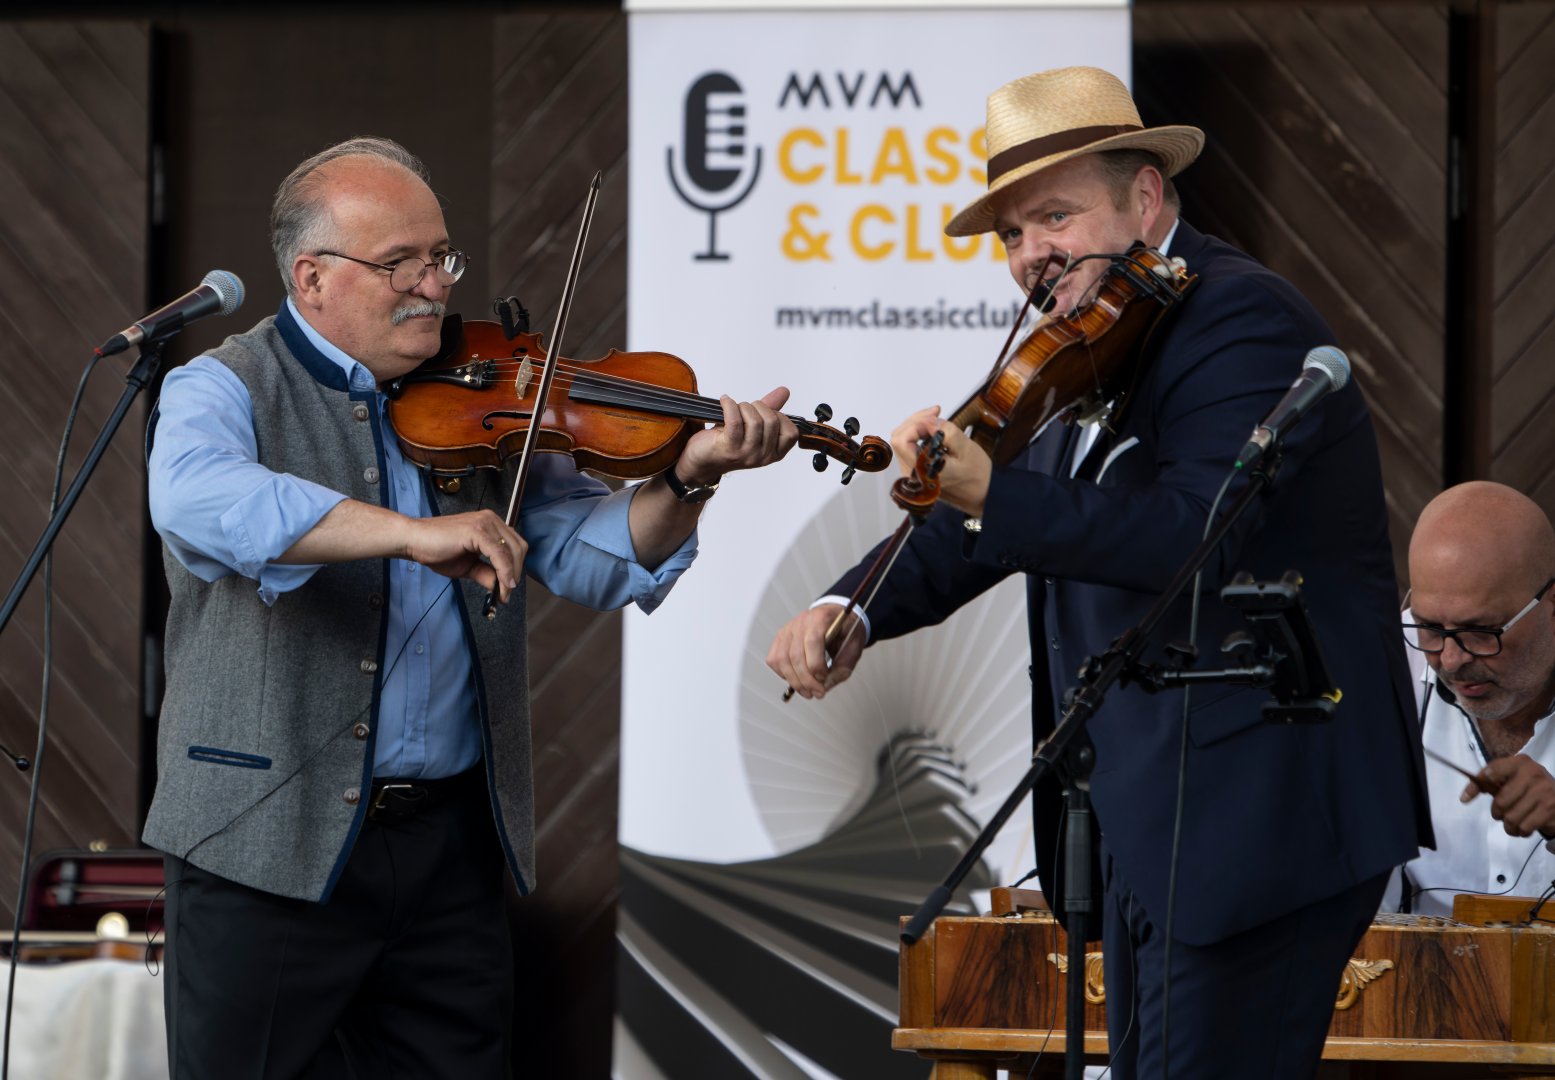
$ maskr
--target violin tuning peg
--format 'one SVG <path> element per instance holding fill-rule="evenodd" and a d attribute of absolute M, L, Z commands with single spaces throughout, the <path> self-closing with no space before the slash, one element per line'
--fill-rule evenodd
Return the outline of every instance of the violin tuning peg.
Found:
<path fill-rule="evenodd" d="M 857 435 L 860 429 L 860 425 L 856 417 L 849 417 L 844 421 L 843 428 L 844 432 L 850 437 Z"/>
<path fill-rule="evenodd" d="M 814 469 L 818 472 L 823 472 L 827 470 L 829 460 L 824 452 L 816 452 L 812 459 Z"/>
<path fill-rule="evenodd" d="M 856 467 L 852 466 L 848 466 L 841 475 L 841 483 L 845 485 L 849 483 L 856 471 Z"/>
<path fill-rule="evenodd" d="M 825 423 L 830 420 L 833 414 L 832 408 L 828 404 L 822 403 L 816 406 L 814 412 L 819 423 Z"/>

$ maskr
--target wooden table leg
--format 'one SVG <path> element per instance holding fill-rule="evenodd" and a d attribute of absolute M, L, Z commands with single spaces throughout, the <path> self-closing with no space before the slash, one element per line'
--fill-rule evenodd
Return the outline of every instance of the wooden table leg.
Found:
<path fill-rule="evenodd" d="M 941 1059 L 935 1062 L 931 1080 L 995 1080 L 997 1071 L 995 1063 L 988 1061 L 954 1061 Z"/>

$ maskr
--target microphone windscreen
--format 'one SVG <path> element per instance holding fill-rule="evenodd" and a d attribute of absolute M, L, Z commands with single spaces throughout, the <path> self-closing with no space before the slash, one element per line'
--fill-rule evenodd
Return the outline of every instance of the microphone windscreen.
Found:
<path fill-rule="evenodd" d="M 243 284 L 236 274 L 218 269 L 209 272 L 202 280 L 202 284 L 207 285 L 216 291 L 221 300 L 221 315 L 229 315 L 233 313 L 243 304 L 245 292 Z"/>
<path fill-rule="evenodd" d="M 1351 365 L 1345 353 L 1333 346 L 1320 346 L 1309 351 L 1303 365 L 1303 369 L 1318 368 L 1328 374 L 1333 384 L 1333 390 L 1340 390 L 1349 382 Z"/>

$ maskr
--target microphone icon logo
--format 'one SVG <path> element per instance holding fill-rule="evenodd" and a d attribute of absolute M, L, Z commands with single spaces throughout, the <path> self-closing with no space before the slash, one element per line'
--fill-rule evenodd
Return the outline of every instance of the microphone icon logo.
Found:
<path fill-rule="evenodd" d="M 709 215 L 707 251 L 694 255 L 696 261 L 728 261 L 730 255 L 716 251 L 716 215 L 735 207 L 751 193 L 761 168 L 761 147 L 755 147 L 753 157 L 746 159 L 745 112 L 742 87 L 733 77 L 719 71 L 701 75 L 688 91 L 684 103 L 682 170 L 685 184 L 677 174 L 675 148 L 667 147 L 666 164 L 671 183 L 682 202 Z M 749 162 L 749 171 L 742 188 L 732 196 L 727 193 L 738 186 Z M 704 198 L 702 202 L 687 193 L 688 188 Z"/>

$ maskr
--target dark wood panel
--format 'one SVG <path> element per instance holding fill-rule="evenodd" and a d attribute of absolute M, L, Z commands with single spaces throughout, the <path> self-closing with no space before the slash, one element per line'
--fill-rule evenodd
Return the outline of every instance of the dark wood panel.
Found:
<path fill-rule="evenodd" d="M 60 21 L 0 23 L 0 242 L 0 327 L 10 344 L 2 361 L 9 389 L 0 424 L 0 451 L 9 466 L 0 477 L 0 577 L 8 588 L 45 524 L 57 446 L 77 379 L 94 346 L 145 311 L 150 33 L 146 23 Z M 141 682 L 142 402 L 127 418 L 56 545 L 52 692 L 34 856 L 50 848 L 134 844 L 137 813 Z M 0 742 L 31 757 L 41 694 L 43 590 L 39 577 L 0 640 Z M 12 920 L 28 785 L 6 765 L 0 791 L 0 921 Z M 120 396 L 127 363 L 121 359 L 100 364 L 83 403 L 67 464 L 67 481 Z"/>
<path fill-rule="evenodd" d="M 1135 9 L 1135 79 L 1146 123 L 1187 122 L 1207 130 L 1206 153 L 1181 177 L 1186 218 L 1243 248 L 1292 281 L 1327 318 L 1373 408 L 1386 481 L 1390 525 L 1399 569 L 1416 514 L 1440 487 L 1442 402 L 1447 22 L 1443 5 L 1151 3 Z"/>
<path fill-rule="evenodd" d="M 1548 299 L 1555 284 L 1555 214 L 1549 210 L 1555 189 L 1555 78 L 1555 3 L 1506 3 L 1497 8 L 1496 35 L 1497 68 L 1495 149 L 1493 363 L 1491 397 L 1491 477 L 1529 493 L 1550 513 L 1555 513 L 1555 434 L 1546 420 L 1555 401 L 1555 365 L 1550 362 L 1555 343 L 1555 307 Z"/>
<path fill-rule="evenodd" d="M 607 1076 L 610 1068 L 610 1034 L 615 1003 L 614 928 L 620 885 L 617 861 L 621 641 L 620 616 L 589 611 L 530 585 L 528 626 L 535 758 L 538 881 L 535 893 L 513 907 L 519 991 L 514 1043 L 536 1047 L 538 1056 L 525 1064 L 536 1075 Z M 588 10 L 499 16 L 493 20 L 490 215 L 491 284 L 495 295 L 518 295 L 532 313 L 532 329 L 550 336 L 590 177 L 600 169 L 605 175 L 563 347 L 565 355 L 593 358 L 625 343 L 626 134 L 626 19 L 620 12 Z"/>
<path fill-rule="evenodd" d="M 565 345 L 567 355 L 592 358 L 624 343 L 626 176 L 626 36 L 624 16 L 596 11 L 537 20 L 530 16 L 500 20 L 527 25 L 537 48 L 543 45 L 555 55 L 537 63 L 528 49 L 498 57 L 498 102 L 525 102 L 520 108 L 495 107 L 492 194 L 493 281 L 500 293 L 520 295 L 534 316 L 534 328 L 549 334 L 576 234 L 587 185 L 596 170 L 605 174 Z M 555 71 L 559 56 L 570 65 Z"/>

